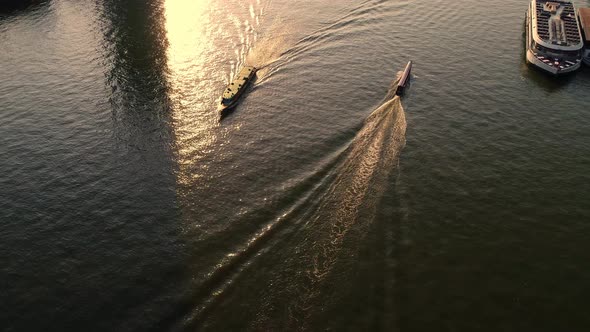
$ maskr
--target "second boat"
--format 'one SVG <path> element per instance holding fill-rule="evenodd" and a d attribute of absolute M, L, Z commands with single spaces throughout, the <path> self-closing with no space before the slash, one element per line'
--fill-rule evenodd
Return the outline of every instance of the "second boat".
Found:
<path fill-rule="evenodd" d="M 567 1 L 532 0 L 527 11 L 526 24 L 526 58 L 527 62 L 534 65 L 547 72 L 557 75 L 572 72 L 580 68 L 581 62 L 583 43 L 573 4 Z"/>
<path fill-rule="evenodd" d="M 585 46 L 583 51 L 582 60 L 586 65 L 590 66 L 590 8 L 578 8 L 578 14 L 579 22 L 581 27 L 583 40 Z"/>

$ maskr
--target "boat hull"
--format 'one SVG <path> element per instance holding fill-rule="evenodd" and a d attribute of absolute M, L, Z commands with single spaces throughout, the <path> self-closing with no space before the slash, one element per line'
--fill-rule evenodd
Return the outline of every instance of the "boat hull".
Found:
<path fill-rule="evenodd" d="M 235 101 L 228 105 L 220 104 L 218 107 L 218 112 L 222 113 L 231 111 L 238 103 L 238 100 L 235 100 Z"/>
<path fill-rule="evenodd" d="M 255 76 L 257 69 L 253 68 L 249 75 L 243 84 L 231 99 L 230 103 L 224 103 L 222 97 L 222 101 L 219 104 L 217 110 L 223 115 L 229 112 L 236 107 L 245 91 L 249 88 L 251 82 Z"/>
<path fill-rule="evenodd" d="M 559 75 L 571 73 L 577 71 L 581 66 L 581 62 L 577 62 L 573 65 L 562 69 L 556 66 L 548 64 L 537 58 L 533 52 L 529 49 L 527 49 L 526 59 L 528 63 L 537 67 L 543 70 L 548 73 L 555 75 Z"/>
<path fill-rule="evenodd" d="M 412 61 L 409 61 L 406 66 L 403 72 L 397 87 L 396 89 L 396 93 L 395 94 L 399 96 L 403 95 L 406 89 L 409 84 L 411 73 L 412 65 Z"/>

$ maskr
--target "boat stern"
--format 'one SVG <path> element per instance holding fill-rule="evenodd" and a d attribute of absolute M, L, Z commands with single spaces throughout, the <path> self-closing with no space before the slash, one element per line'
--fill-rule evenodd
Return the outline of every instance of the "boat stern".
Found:
<path fill-rule="evenodd" d="M 542 55 L 533 51 L 529 49 L 526 56 L 527 62 L 536 66 L 543 70 L 548 72 L 554 75 L 559 75 L 573 72 L 580 68 L 581 64 L 581 59 L 571 60 L 562 59 L 558 58 L 551 58 L 547 56 Z"/>

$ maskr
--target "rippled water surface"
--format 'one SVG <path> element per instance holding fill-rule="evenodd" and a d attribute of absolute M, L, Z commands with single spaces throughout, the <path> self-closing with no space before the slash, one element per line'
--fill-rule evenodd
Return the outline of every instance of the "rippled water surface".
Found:
<path fill-rule="evenodd" d="M 590 68 L 564 78 L 554 79 L 524 65 L 523 22 L 527 1 L 474 2 L 470 1 L 153 0 L 47 0 L 16 8 L 0 8 L 0 227 L 0 325 L 4 331 L 222 331 L 226 330 L 539 331 L 585 331 L 590 325 L 587 299 L 590 293 Z M 225 86 L 245 63 L 261 68 L 255 81 L 235 111 L 221 121 L 214 109 Z M 412 85 L 403 99 L 391 95 L 398 73 L 409 59 L 414 61 Z"/>

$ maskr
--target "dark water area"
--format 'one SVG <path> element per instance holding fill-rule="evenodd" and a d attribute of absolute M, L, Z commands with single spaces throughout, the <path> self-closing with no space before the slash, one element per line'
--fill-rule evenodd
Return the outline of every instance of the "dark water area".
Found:
<path fill-rule="evenodd" d="M 585 331 L 590 324 L 586 309 L 590 290 L 589 239 L 590 235 L 590 69 L 557 80 L 526 66 L 524 59 L 524 15 L 528 2 L 358 1 L 201 0 L 97 1 L 48 0 L 2 4 L 0 12 L 0 242 L 0 325 L 3 331 L 214 331 L 237 330 L 527 331 Z M 215 107 L 225 86 L 245 63 L 259 67 L 258 77 L 236 110 L 220 121 Z M 408 60 L 414 60 L 412 86 L 401 100 L 390 93 L 397 76 Z M 576 6 L 590 6 L 589 1 L 576 1 Z"/>

